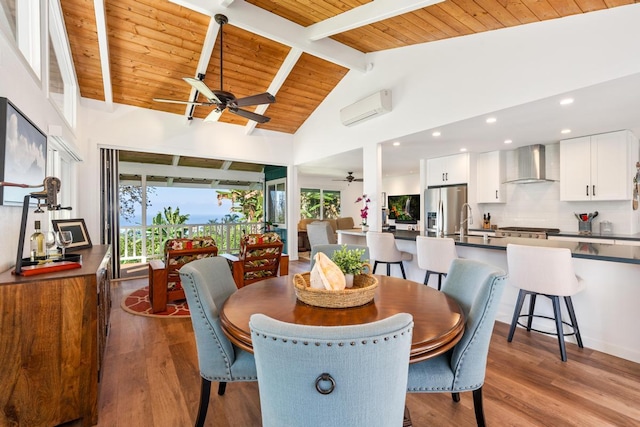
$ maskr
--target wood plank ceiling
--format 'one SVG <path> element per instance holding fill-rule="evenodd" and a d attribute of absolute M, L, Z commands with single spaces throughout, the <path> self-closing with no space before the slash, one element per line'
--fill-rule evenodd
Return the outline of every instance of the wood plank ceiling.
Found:
<path fill-rule="evenodd" d="M 264 114 L 272 119 L 256 127 L 293 134 L 299 128 L 350 69 L 349 62 L 339 58 L 363 58 L 366 53 L 467 35 L 634 3 L 640 0 L 448 0 L 391 16 L 366 25 L 336 33 L 322 41 L 330 44 L 309 43 L 299 40 L 300 33 L 291 35 L 291 43 L 268 38 L 274 27 L 294 24 L 304 30 L 367 4 L 368 0 L 312 0 L 306 1 L 276 0 L 212 0 L 205 2 L 223 14 L 228 6 L 229 24 L 224 26 L 224 89 L 239 98 L 269 90 L 276 96 L 277 102 L 268 106 Z M 219 72 L 220 43 L 217 37 L 211 54 L 206 50 L 208 38 L 217 36 L 218 26 L 210 16 L 166 0 L 104 0 L 104 13 L 94 10 L 94 0 L 64 0 L 61 4 L 82 97 L 185 115 L 189 109 L 183 105 L 153 102 L 153 97 L 190 101 L 191 87 L 181 79 L 206 71 L 204 82 L 212 89 L 220 89 Z M 219 121 L 244 126 L 251 132 L 256 123 L 225 111 Z M 198 106 L 193 111 L 193 117 L 205 118 L 214 107 Z M 101 50 L 99 44 L 101 28 L 106 33 L 107 49 Z M 394 5 L 425 4 L 416 0 L 397 0 Z M 257 28 L 265 20 L 261 35 L 243 28 Z M 179 0 L 181 4 L 204 4 L 199 0 Z M 331 58 L 330 49 L 345 51 Z M 318 45 L 318 52 L 304 47 Z"/>

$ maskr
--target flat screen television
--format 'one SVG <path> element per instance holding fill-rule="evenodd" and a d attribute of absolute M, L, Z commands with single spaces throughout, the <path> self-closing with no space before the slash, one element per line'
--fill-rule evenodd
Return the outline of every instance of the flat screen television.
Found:
<path fill-rule="evenodd" d="M 0 181 L 37 186 L 42 186 L 45 177 L 47 146 L 47 136 L 25 115 L 6 98 L 0 96 Z M 24 188 L 13 186 L 0 186 L 0 204 L 18 206 L 23 203 L 24 196 L 34 191 L 34 188 Z"/>
<path fill-rule="evenodd" d="M 401 224 L 416 224 L 420 218 L 420 194 L 411 194 L 409 195 L 402 195 L 388 196 L 389 219 Z"/>

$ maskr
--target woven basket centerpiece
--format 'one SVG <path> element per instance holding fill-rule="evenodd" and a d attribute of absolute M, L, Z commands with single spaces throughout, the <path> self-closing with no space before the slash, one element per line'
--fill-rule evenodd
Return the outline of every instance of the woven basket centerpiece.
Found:
<path fill-rule="evenodd" d="M 360 274 L 354 276 L 353 287 L 340 290 L 331 290 L 315 288 L 310 287 L 310 272 L 306 272 L 299 274 L 295 274 L 293 279 L 296 295 L 299 300 L 309 305 L 326 308 L 344 308 L 361 306 L 368 303 L 373 300 L 376 289 L 378 285 L 378 281 L 372 274 Z"/>

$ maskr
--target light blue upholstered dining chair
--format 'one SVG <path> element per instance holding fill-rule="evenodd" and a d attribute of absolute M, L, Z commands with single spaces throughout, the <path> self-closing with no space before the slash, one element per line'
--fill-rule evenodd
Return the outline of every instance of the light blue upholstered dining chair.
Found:
<path fill-rule="evenodd" d="M 182 267 L 179 272 L 191 314 L 191 319 L 195 334 L 201 380 L 201 390 L 199 407 L 195 427 L 203 426 L 207 414 L 212 380 L 219 382 L 218 395 L 224 395 L 227 382 L 246 381 L 257 381 L 257 373 L 253 355 L 236 347 L 227 339 L 222 330 L 219 318 L 219 311 L 226 299 L 237 290 L 236 286 L 226 259 L 221 257 L 211 257 L 193 261 Z"/>
<path fill-rule="evenodd" d="M 464 311 L 466 318 L 465 331 L 461 340 L 451 350 L 441 355 L 409 366 L 408 392 L 429 393 L 451 392 L 454 402 L 460 401 L 459 392 L 473 391 L 473 396 L 476 420 L 479 427 L 485 425 L 482 401 L 482 387 L 484 382 L 489 345 L 497 311 L 506 280 L 505 272 L 498 268 L 478 261 L 465 259 L 454 259 L 444 282 L 442 291 L 457 301 Z"/>
<path fill-rule="evenodd" d="M 337 237 L 331 226 L 329 222 L 323 221 L 316 221 L 306 225 L 308 226 L 306 227 L 309 242 L 312 249 L 313 249 L 313 246 L 321 244 L 333 244 L 337 243 Z"/>
<path fill-rule="evenodd" d="M 315 256 L 318 252 L 322 252 L 331 259 L 335 251 L 340 250 L 344 246 L 349 250 L 360 249 L 364 249 L 365 251 L 361 257 L 361 260 L 368 262 L 369 258 L 369 250 L 367 246 L 363 245 L 355 245 L 349 244 L 343 245 L 339 244 L 322 244 L 312 247 L 311 256 L 311 262 L 310 269 L 312 269 L 315 263 Z"/>
<path fill-rule="evenodd" d="M 377 427 L 401 426 L 403 422 L 406 393 L 406 384 L 413 325 L 412 315 L 401 313 L 379 321 L 361 325 L 337 326 L 330 327 L 298 325 L 282 322 L 260 314 L 253 314 L 250 320 L 251 334 L 257 369 L 263 427 L 303 426 L 312 425 L 322 426 Z"/>

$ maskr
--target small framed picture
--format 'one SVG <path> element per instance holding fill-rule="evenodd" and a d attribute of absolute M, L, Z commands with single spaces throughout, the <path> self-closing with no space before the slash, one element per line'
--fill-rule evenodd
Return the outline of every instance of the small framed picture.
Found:
<path fill-rule="evenodd" d="M 53 227 L 55 231 L 71 231 L 72 235 L 72 243 L 67 248 L 68 251 L 83 249 L 92 247 L 92 244 L 85 223 L 84 219 L 62 219 L 56 220 L 52 220 Z"/>

